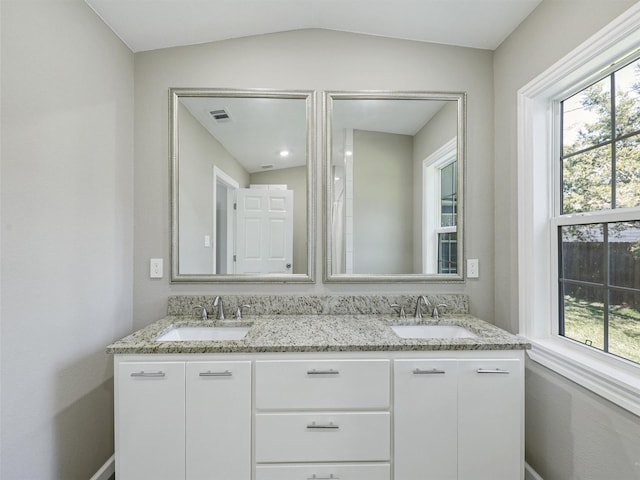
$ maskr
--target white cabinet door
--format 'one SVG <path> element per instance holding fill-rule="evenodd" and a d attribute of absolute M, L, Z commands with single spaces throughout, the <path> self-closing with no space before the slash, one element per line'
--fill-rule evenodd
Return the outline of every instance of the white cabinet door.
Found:
<path fill-rule="evenodd" d="M 523 370 L 522 363 L 517 359 L 460 360 L 458 364 L 459 368 L 459 390 L 458 394 L 459 416 L 458 444 L 459 452 L 459 468 L 458 479 L 463 480 L 517 480 L 523 478 Z"/>
<path fill-rule="evenodd" d="M 186 480 L 246 480 L 251 478 L 251 361 L 232 361 L 230 362 L 188 362 L 186 367 Z"/>
<path fill-rule="evenodd" d="M 184 362 L 127 362 L 119 364 L 116 397 L 116 475 L 119 480 L 180 480 L 185 478 L 185 438 L 184 431 L 185 397 L 184 385 L 185 379 L 185 369 Z"/>
<path fill-rule="evenodd" d="M 395 443 L 394 452 L 394 478 L 401 480 L 457 480 L 457 381 L 457 360 L 397 360 L 394 364 L 394 397 L 395 413 L 394 436 Z"/>

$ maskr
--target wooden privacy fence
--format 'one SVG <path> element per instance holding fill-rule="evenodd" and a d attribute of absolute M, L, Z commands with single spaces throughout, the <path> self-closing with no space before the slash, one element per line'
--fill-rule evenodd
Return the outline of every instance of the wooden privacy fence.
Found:
<path fill-rule="evenodd" d="M 629 308 L 640 310 L 640 251 L 634 252 L 637 242 L 617 242 L 608 244 L 610 297 L 609 301 L 611 305 L 623 305 Z M 562 243 L 562 262 L 560 275 L 561 279 L 582 281 L 596 284 L 604 285 L 606 271 L 605 258 L 605 245 L 601 242 L 577 242 L 573 241 Z M 582 301 L 593 302 L 604 302 L 605 291 L 602 287 L 585 285 L 571 284 L 571 295 Z"/>

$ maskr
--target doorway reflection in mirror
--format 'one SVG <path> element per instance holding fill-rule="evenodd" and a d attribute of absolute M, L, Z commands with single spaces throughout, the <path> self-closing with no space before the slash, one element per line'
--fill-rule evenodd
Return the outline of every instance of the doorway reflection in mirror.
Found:
<path fill-rule="evenodd" d="M 327 167 L 328 233 L 325 239 L 330 257 L 327 279 L 341 281 L 348 279 L 382 281 L 386 278 L 413 280 L 440 276 L 461 277 L 458 260 L 461 256 L 461 186 L 463 182 L 460 157 L 464 136 L 464 94 L 397 93 L 373 92 L 337 92 L 326 94 L 329 134 Z"/>

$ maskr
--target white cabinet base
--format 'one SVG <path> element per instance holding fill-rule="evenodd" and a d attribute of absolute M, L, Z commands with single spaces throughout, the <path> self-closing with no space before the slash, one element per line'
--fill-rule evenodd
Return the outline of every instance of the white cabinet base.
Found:
<path fill-rule="evenodd" d="M 118 480 L 330 480 L 522 480 L 524 476 L 524 350 L 490 351 L 455 351 L 294 353 L 142 355 L 119 355 L 115 356 L 116 474 Z"/>

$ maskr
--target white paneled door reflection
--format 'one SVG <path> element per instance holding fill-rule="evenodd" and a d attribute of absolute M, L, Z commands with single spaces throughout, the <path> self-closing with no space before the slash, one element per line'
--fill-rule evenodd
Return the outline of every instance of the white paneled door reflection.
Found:
<path fill-rule="evenodd" d="M 293 251 L 293 191 L 284 189 L 250 188 L 236 190 L 237 220 L 236 257 L 235 273 L 257 274 L 280 273 L 292 273 Z"/>

